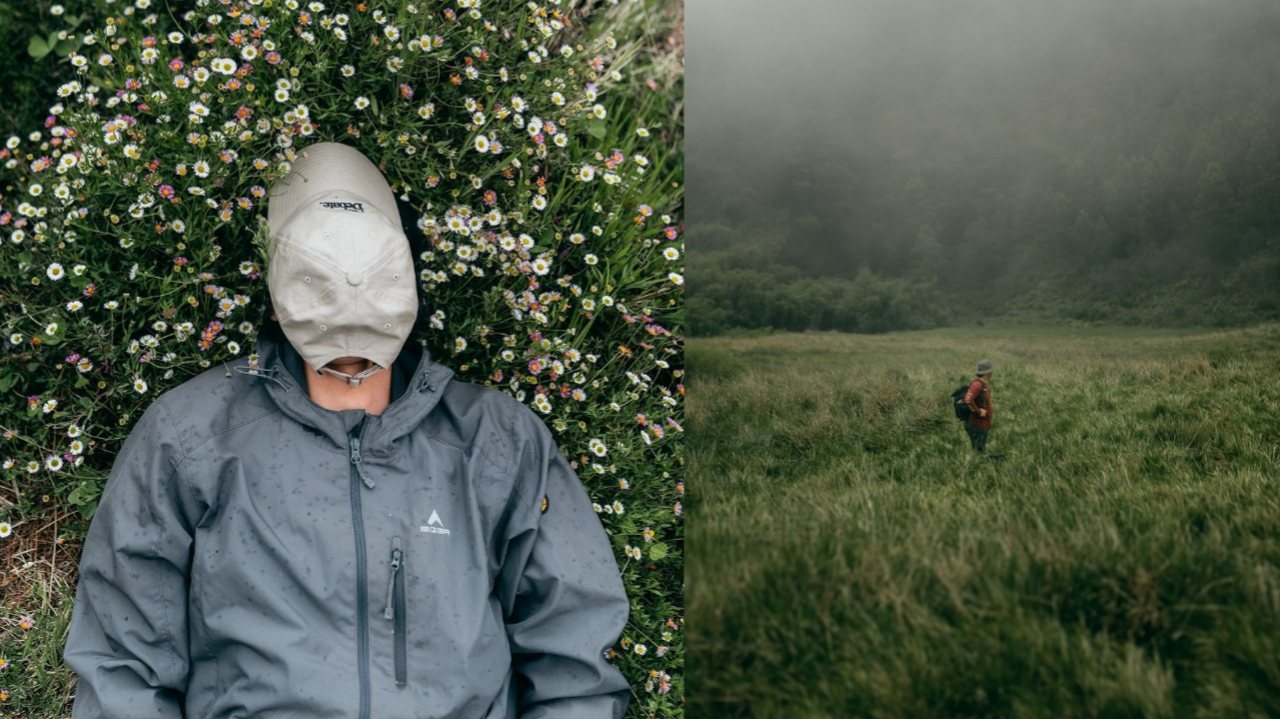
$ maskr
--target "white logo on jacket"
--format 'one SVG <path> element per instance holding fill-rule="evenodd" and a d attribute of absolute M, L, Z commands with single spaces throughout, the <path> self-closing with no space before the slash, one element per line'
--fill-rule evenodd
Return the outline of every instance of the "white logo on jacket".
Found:
<path fill-rule="evenodd" d="M 427 524 L 418 527 L 419 532 L 446 535 L 450 535 L 450 530 L 444 527 L 437 510 L 433 510 Z"/>

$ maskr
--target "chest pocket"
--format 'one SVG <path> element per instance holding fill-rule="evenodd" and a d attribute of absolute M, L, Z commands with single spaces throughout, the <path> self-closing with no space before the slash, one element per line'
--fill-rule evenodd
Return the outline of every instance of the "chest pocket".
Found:
<path fill-rule="evenodd" d="M 503 534 L 511 485 L 494 463 L 477 454 L 439 443 L 433 443 L 429 468 L 378 484 L 366 497 L 398 484 L 400 491 L 383 494 L 383 508 L 390 520 L 369 544 L 374 620 L 382 626 L 373 639 L 384 643 L 374 651 L 384 656 L 388 673 L 394 675 L 396 685 L 411 691 L 428 691 L 453 675 L 460 684 L 480 678 L 480 684 L 502 681 L 507 660 L 505 629 L 493 590 L 499 568 L 494 545 Z"/>

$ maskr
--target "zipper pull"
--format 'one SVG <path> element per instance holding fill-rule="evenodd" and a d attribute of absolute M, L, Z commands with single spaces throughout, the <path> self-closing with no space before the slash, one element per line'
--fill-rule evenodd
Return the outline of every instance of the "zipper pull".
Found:
<path fill-rule="evenodd" d="M 386 600 L 384 611 L 384 618 L 388 620 L 394 620 L 395 614 L 393 600 L 393 591 L 395 583 L 396 574 L 400 571 L 402 565 L 403 555 L 402 551 L 399 546 L 400 542 L 399 537 L 394 537 L 390 561 L 391 572 L 389 578 Z"/>
<path fill-rule="evenodd" d="M 350 461 L 355 467 L 358 475 L 365 486 L 370 489 L 374 488 L 375 484 L 364 472 L 362 466 L 362 458 L 360 454 L 360 440 L 359 436 L 353 434 L 350 439 Z"/>

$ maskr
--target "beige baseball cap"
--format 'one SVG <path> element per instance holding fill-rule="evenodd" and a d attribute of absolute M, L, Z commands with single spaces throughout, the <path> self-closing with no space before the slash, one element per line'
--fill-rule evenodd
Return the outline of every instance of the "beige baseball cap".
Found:
<path fill-rule="evenodd" d="M 417 316 L 418 300 L 411 250 L 401 227 L 393 193 L 377 167 L 356 149 L 339 143 L 317 143 L 300 151 L 289 173 L 270 189 L 267 209 L 269 234 L 268 288 L 283 333 L 305 361 L 318 371 L 337 373 L 355 386 L 363 376 L 352 377 L 324 367 L 333 360 L 350 355 L 370 360 L 380 368 L 390 367 L 406 341 Z"/>

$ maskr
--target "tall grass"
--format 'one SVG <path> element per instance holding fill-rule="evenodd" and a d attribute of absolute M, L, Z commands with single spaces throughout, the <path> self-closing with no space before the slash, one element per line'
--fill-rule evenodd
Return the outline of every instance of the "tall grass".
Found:
<path fill-rule="evenodd" d="M 687 560 L 693 716 L 854 716 L 1177 717 L 1280 716 L 1280 341 L 1280 325 L 1243 330 L 1207 332 L 1048 328 L 958 329 L 879 336 L 815 334 L 697 340 L 688 347 L 692 390 L 689 408 L 693 552 Z M 948 404 L 949 394 L 984 356 L 995 361 L 995 423 L 987 450 L 1007 457 L 998 463 L 974 455 Z"/>

